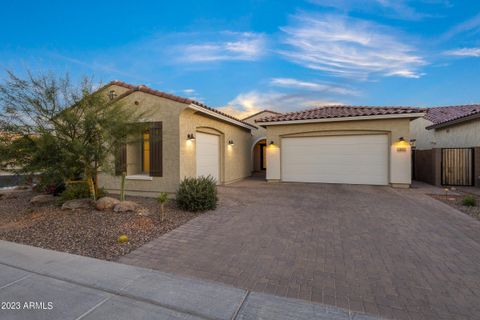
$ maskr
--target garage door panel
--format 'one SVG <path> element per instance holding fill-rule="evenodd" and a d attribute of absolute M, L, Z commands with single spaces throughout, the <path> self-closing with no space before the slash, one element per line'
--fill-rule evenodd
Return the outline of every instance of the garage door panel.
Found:
<path fill-rule="evenodd" d="M 216 179 L 217 183 L 220 181 L 219 176 L 220 160 L 219 153 L 220 149 L 219 140 L 219 136 L 210 134 L 200 133 L 198 132 L 196 136 L 196 151 L 197 173 L 197 177 L 202 176 L 207 176 L 209 175 Z"/>
<path fill-rule="evenodd" d="M 284 138 L 282 142 L 282 181 L 340 183 L 363 184 L 377 184 L 384 185 L 388 183 L 388 139 L 386 135 L 361 135 L 357 136 L 336 136 L 318 137 Z"/>

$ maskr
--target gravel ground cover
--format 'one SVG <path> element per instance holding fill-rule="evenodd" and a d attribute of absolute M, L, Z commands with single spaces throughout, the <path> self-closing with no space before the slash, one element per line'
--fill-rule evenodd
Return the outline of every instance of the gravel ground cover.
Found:
<path fill-rule="evenodd" d="M 106 211 L 98 211 L 94 209 L 62 210 L 58 205 L 50 205 L 35 207 L 30 205 L 29 200 L 36 194 L 30 191 L 16 192 L 13 197 L 0 197 L 0 239 L 81 255 L 108 260 L 114 260 L 159 236 L 176 228 L 196 216 L 196 214 L 182 211 L 176 208 L 173 202 L 168 202 L 165 206 L 167 219 L 161 223 L 158 212 L 159 206 L 155 199 L 140 197 L 127 197 L 127 200 L 134 201 L 150 211 L 151 215 L 145 216 L 134 213 L 115 213 L 110 210 Z M 125 243 L 118 243 L 118 237 L 124 234 L 130 239 Z"/>
<path fill-rule="evenodd" d="M 477 195 L 469 194 L 461 192 L 461 195 L 435 195 L 431 194 L 430 196 L 457 209 L 458 210 L 480 220 L 480 197 Z M 462 204 L 462 200 L 466 195 L 470 195 L 476 197 L 477 201 L 477 206 L 466 206 Z"/>

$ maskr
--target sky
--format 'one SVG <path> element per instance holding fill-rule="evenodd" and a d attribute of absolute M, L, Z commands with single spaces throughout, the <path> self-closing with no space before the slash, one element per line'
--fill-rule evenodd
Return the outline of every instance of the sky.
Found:
<path fill-rule="evenodd" d="M 60 75 L 67 73 L 75 80 L 85 76 L 92 77 L 96 83 L 107 83 L 112 80 L 120 80 L 133 84 L 143 84 L 159 90 L 194 99 L 240 117 L 265 109 L 283 112 L 300 110 L 321 105 L 334 104 L 382 106 L 416 106 L 423 107 L 480 103 L 480 1 L 428 0 L 331 0 L 279 1 L 271 0 L 213 1 L 55 1 L 19 1 L 4 1 L 0 15 L 0 60 L 1 78 L 5 77 L 5 68 L 23 76 L 28 69 L 35 74 L 50 72 Z"/>

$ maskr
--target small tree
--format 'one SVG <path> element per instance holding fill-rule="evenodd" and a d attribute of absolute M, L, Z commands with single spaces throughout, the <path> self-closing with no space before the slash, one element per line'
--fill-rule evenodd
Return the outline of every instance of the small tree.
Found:
<path fill-rule="evenodd" d="M 29 73 L 25 79 L 19 77 L 8 71 L 8 77 L 0 86 L 0 132 L 4 136 L 14 136 L 15 139 L 1 139 L 0 144 L 0 170 L 15 168 L 20 173 L 41 173 L 45 178 L 50 176 L 64 181 L 81 179 L 94 182 L 93 192 L 98 192 L 97 177 L 100 166 L 103 171 L 113 172 L 111 157 L 121 144 L 125 143 L 127 137 L 139 136 L 144 127 L 139 121 L 146 116 L 138 112 L 136 108 L 128 108 L 117 99 L 111 101 L 103 88 L 97 90 L 90 79 L 85 78 L 77 85 L 72 84 L 68 76 L 58 77 L 51 74 L 35 76 Z"/>
<path fill-rule="evenodd" d="M 168 200 L 168 193 L 164 192 L 161 192 L 157 198 L 158 203 L 159 201 L 160 207 L 160 213 L 161 221 L 163 222 L 165 219 L 165 215 L 164 206 L 165 204 Z"/>
<path fill-rule="evenodd" d="M 126 173 L 124 172 L 123 171 L 121 177 L 120 194 L 120 201 L 123 202 L 125 201 L 125 187 Z"/>

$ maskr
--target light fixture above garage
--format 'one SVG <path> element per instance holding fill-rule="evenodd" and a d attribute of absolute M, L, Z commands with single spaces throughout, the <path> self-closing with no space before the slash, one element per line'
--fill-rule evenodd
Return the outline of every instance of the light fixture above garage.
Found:
<path fill-rule="evenodd" d="M 228 143 L 228 145 L 233 146 L 234 145 L 234 141 L 233 140 L 229 140 Z"/>
<path fill-rule="evenodd" d="M 191 140 L 189 141 L 195 140 L 195 137 L 193 133 L 189 133 L 188 135 L 187 133 L 187 140 Z"/>

